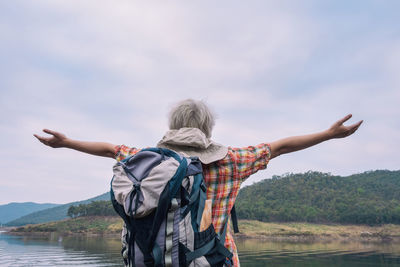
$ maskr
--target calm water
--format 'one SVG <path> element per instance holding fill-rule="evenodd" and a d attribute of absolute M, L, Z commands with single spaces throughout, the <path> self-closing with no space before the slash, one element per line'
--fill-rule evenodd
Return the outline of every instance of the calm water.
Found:
<path fill-rule="evenodd" d="M 237 243 L 242 267 L 256 266 L 400 266 L 400 244 L 347 243 L 307 243 L 267 242 L 256 240 L 238 240 Z M 120 255 L 120 240 L 113 238 L 92 238 L 66 237 L 62 238 L 54 235 L 49 238 L 11 236 L 0 232 L 0 266 L 11 266 L 15 267 L 22 266 L 116 266 L 122 266 Z"/>

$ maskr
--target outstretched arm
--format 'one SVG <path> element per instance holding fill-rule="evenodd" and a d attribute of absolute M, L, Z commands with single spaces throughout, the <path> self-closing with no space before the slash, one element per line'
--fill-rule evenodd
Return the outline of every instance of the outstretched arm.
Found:
<path fill-rule="evenodd" d="M 94 142 L 74 140 L 67 137 L 63 134 L 58 132 L 47 129 L 45 129 L 42 131 L 53 136 L 48 137 L 44 137 L 34 134 L 35 137 L 42 143 L 46 145 L 54 148 L 58 148 L 63 147 L 73 149 L 82 152 L 98 156 L 109 157 L 114 158 L 114 153 L 115 145 L 109 143 L 103 142 Z"/>
<path fill-rule="evenodd" d="M 359 122 L 349 126 L 345 126 L 342 124 L 353 116 L 350 114 L 335 123 L 328 129 L 324 131 L 317 133 L 307 135 L 297 136 L 290 137 L 278 140 L 274 142 L 270 143 L 271 147 L 271 158 L 277 157 L 282 154 L 288 153 L 304 149 L 313 146 L 322 142 L 328 140 L 336 138 L 343 138 L 348 136 L 354 133 L 359 127 L 363 121 L 359 121 Z"/>

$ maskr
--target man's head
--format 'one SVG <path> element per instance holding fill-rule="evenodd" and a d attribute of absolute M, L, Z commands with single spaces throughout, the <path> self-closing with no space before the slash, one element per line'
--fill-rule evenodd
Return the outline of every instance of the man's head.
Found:
<path fill-rule="evenodd" d="M 176 104 L 171 110 L 169 114 L 169 127 L 171 130 L 175 129 L 179 129 L 185 127 L 196 128 L 200 129 L 209 139 L 211 136 L 212 130 L 215 123 L 215 117 L 209 108 L 203 101 L 199 101 L 191 99 L 186 99 Z"/>

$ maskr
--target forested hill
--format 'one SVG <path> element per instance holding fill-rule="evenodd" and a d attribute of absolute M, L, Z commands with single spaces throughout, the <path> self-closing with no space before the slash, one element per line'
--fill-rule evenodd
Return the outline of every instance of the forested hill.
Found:
<path fill-rule="evenodd" d="M 393 171 L 379 170 L 343 177 L 317 172 L 309 172 L 302 174 L 290 174 L 283 176 L 275 176 L 271 178 L 241 189 L 236 202 L 236 208 L 239 219 L 248 219 L 269 222 L 282 222 L 297 221 L 321 223 L 336 223 L 369 224 L 393 223 L 400 224 L 400 171 Z M 72 203 L 32 213 L 7 224 L 15 226 L 61 220 L 67 218 L 67 212 L 71 206 L 84 206 L 92 201 L 107 200 L 103 206 L 110 206 L 109 201 L 110 197 L 109 192 L 91 199 Z M 75 213 L 71 210 L 71 217 L 82 215 L 78 208 Z M 92 214 L 85 210 L 84 214 Z M 94 207 L 87 205 L 89 209 Z"/>
<path fill-rule="evenodd" d="M 254 219 L 269 222 L 278 222 L 299 221 L 325 223 L 348 223 L 363 224 L 400 223 L 400 171 L 394 171 L 378 170 L 344 177 L 318 172 L 309 172 L 302 174 L 290 174 L 283 176 L 276 176 L 244 188 L 240 190 L 236 203 L 237 214 L 240 219 Z"/>

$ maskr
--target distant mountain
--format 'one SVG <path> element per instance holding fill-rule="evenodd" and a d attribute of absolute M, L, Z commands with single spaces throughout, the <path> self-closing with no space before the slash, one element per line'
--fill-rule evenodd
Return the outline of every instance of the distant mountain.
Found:
<path fill-rule="evenodd" d="M 65 219 L 68 217 L 67 214 L 68 208 L 72 205 L 87 204 L 93 201 L 104 200 L 110 200 L 110 193 L 108 192 L 101 195 L 86 200 L 74 202 L 69 203 L 46 209 L 31 213 L 11 221 L 10 221 L 5 225 L 10 226 L 20 226 L 28 224 L 32 224 L 43 223 L 53 221 L 57 221 Z"/>
<path fill-rule="evenodd" d="M 1 224 L 5 224 L 22 216 L 35 212 L 46 209 L 55 207 L 60 205 L 61 204 L 56 204 L 48 203 L 42 204 L 31 202 L 17 203 L 13 202 L 8 204 L 2 205 L 0 205 L 0 222 Z"/>

